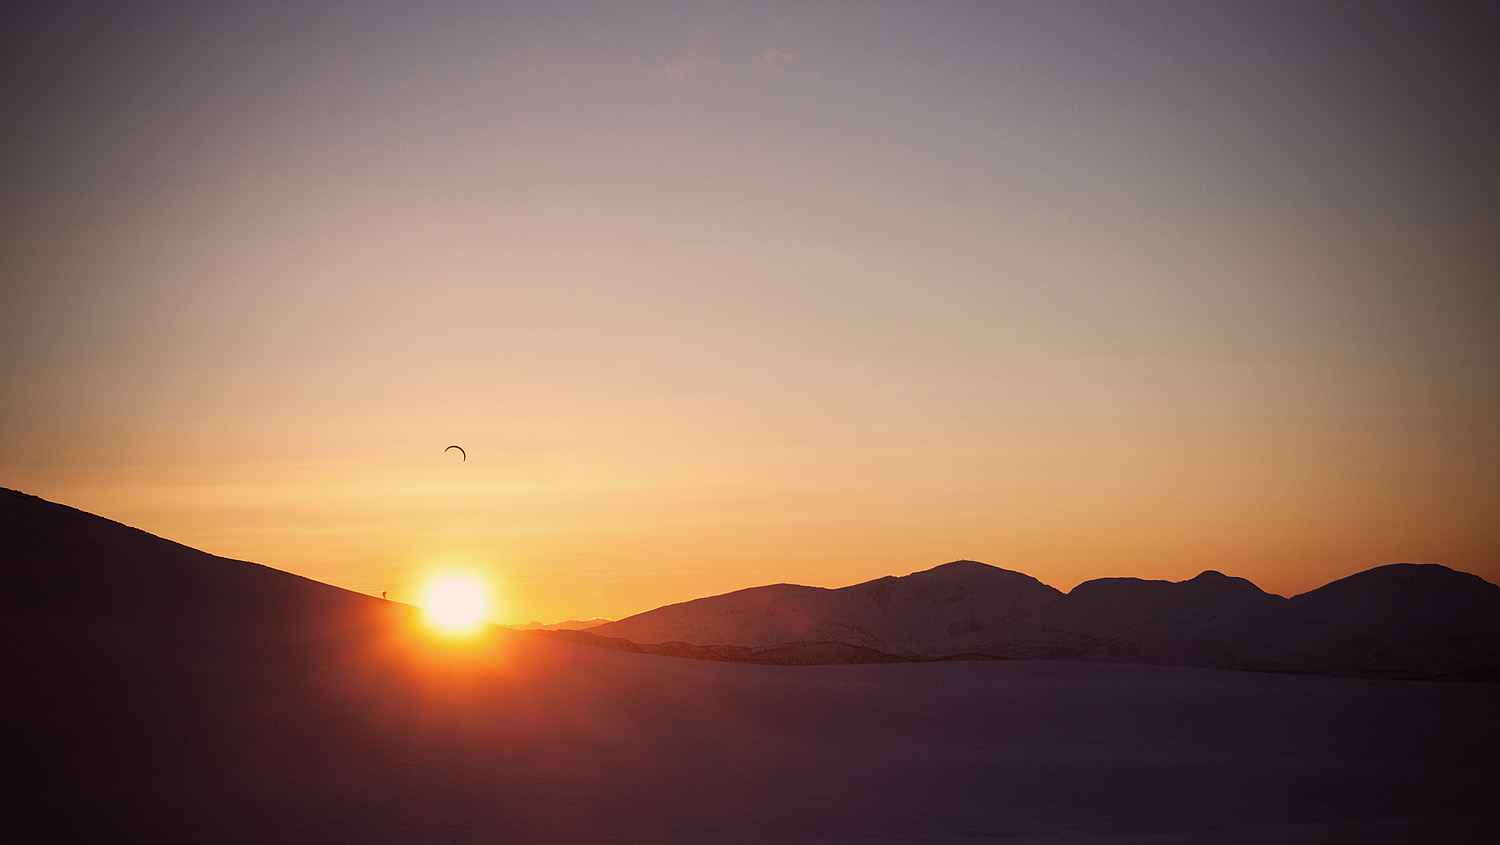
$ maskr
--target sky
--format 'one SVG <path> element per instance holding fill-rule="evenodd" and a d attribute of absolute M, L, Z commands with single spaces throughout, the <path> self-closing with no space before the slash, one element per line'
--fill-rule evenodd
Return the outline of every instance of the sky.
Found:
<path fill-rule="evenodd" d="M 1026 573 L 1063 590 L 1097 576 L 1183 579 L 1214 568 L 1288 596 L 1387 562 L 1437 562 L 1500 582 L 1500 71 L 1483 4 L 1297 3 L 297 3 L 7 4 L 0 39 L 0 484 L 99 514 L 203 550 L 410 602 L 434 571 L 470 570 L 493 584 L 500 623 L 606 617 L 778 581 L 836 587 L 967 557 Z"/>

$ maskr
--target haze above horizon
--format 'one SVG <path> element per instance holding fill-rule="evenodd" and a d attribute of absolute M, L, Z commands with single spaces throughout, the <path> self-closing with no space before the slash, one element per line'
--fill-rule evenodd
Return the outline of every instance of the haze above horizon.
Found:
<path fill-rule="evenodd" d="M 1196 4 L 438 4 L 276 3 L 241 10 L 174 2 L 137 9 L 8 5 L 0 35 L 5 121 L 0 126 L 0 483 L 206 550 L 409 602 L 436 569 L 488 572 L 508 622 L 619 617 L 678 601 L 774 582 L 836 587 L 967 557 L 1028 574 L 1061 589 L 1112 574 L 1180 581 L 1212 568 L 1287 596 L 1384 563 L 1432 561 L 1500 582 L 1500 157 L 1500 77 L 1484 6 Z"/>

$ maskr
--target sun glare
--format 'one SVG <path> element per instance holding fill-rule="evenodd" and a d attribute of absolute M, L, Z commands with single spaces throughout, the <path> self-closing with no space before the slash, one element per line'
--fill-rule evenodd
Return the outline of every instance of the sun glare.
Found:
<path fill-rule="evenodd" d="M 471 633 L 480 627 L 487 611 L 486 591 L 482 585 L 471 576 L 445 576 L 433 582 L 426 592 L 423 604 L 428 622 L 435 629 L 448 635 L 461 635 Z"/>

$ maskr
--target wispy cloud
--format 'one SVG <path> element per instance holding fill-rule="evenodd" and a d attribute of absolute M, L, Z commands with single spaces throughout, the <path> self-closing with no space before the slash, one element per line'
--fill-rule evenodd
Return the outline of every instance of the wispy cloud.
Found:
<path fill-rule="evenodd" d="M 793 61 L 794 56 L 773 46 L 768 48 L 761 54 L 761 62 L 763 66 L 768 68 L 775 72 L 780 72 Z"/>
<path fill-rule="evenodd" d="M 689 87 L 709 69 L 713 66 L 712 62 L 694 49 L 685 51 L 674 64 L 654 67 L 648 70 L 648 74 L 663 81 L 675 92 L 682 92 Z"/>

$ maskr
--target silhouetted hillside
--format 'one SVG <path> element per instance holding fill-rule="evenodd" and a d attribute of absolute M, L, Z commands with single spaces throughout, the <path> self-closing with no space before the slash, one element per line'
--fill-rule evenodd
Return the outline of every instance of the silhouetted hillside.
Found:
<path fill-rule="evenodd" d="M 127 623 L 134 620 L 208 627 L 231 620 L 238 630 L 247 625 L 271 627 L 341 624 L 379 604 L 379 600 L 258 564 L 220 558 L 75 509 L 11 490 L 0 489 L 0 536 L 5 544 L 5 567 L 0 572 L 0 609 L 9 614 L 78 617 Z"/>

